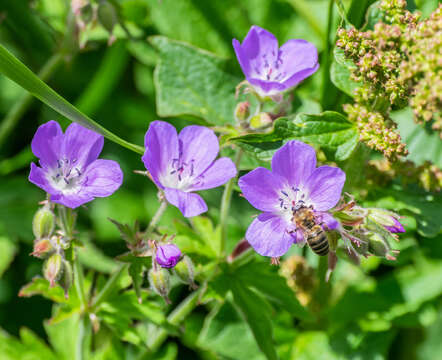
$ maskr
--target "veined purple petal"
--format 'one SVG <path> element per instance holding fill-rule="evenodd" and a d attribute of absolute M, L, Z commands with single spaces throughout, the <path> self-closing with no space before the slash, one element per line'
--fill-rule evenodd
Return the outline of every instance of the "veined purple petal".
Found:
<path fill-rule="evenodd" d="M 63 139 L 62 150 L 60 155 L 62 155 L 64 159 L 68 159 L 84 169 L 92 162 L 97 159 L 102 150 L 104 142 L 104 138 L 103 136 L 76 123 L 72 123 L 68 127 L 65 132 Z"/>
<path fill-rule="evenodd" d="M 291 39 L 281 46 L 280 51 L 280 63 L 279 72 L 285 75 L 282 80 L 287 87 L 292 87 L 296 85 L 305 78 L 314 73 L 318 68 L 318 55 L 316 47 L 311 43 L 302 39 Z"/>
<path fill-rule="evenodd" d="M 40 163 L 43 167 L 50 167 L 54 166 L 57 162 L 60 152 L 63 136 L 62 130 L 59 124 L 55 121 L 51 120 L 38 128 L 33 138 L 31 145 L 32 151 L 37 158 L 38 156 Z"/>
<path fill-rule="evenodd" d="M 211 166 L 197 178 L 195 183 L 187 190 L 190 191 L 204 190 L 217 187 L 223 185 L 232 178 L 236 176 L 237 172 L 236 168 L 233 162 L 230 158 L 224 157 L 213 162 Z"/>
<path fill-rule="evenodd" d="M 36 185 L 48 193 L 52 195 L 55 195 L 60 193 L 50 185 L 46 177 L 45 171 L 44 170 L 33 163 L 31 163 L 31 168 L 30 173 L 28 179 L 30 182 Z"/>
<path fill-rule="evenodd" d="M 164 191 L 167 201 L 171 204 L 179 208 L 182 213 L 184 217 L 190 217 L 197 216 L 207 211 L 207 206 L 204 200 L 197 194 L 188 192 L 184 192 L 180 190 L 176 189 L 169 188 L 165 188 Z"/>
<path fill-rule="evenodd" d="M 273 174 L 270 170 L 260 167 L 259 167 L 254 170 L 241 177 L 238 182 L 238 184 L 245 198 L 257 209 L 262 211 L 273 212 L 279 209 L 278 208 L 280 203 L 281 194 L 279 192 L 283 189 L 286 184 L 285 180 L 277 174 Z"/>
<path fill-rule="evenodd" d="M 86 192 L 94 197 L 106 197 L 112 194 L 121 186 L 123 179 L 123 173 L 118 163 L 112 160 L 98 159 L 90 164 L 83 175 L 84 183 L 83 182 L 81 192 Z"/>
<path fill-rule="evenodd" d="M 81 193 L 68 193 L 60 194 L 53 196 L 51 196 L 51 201 L 57 203 L 61 204 L 67 207 L 74 209 L 80 206 L 93 200 L 94 198 L 92 195 L 84 192 L 79 192 Z"/>
<path fill-rule="evenodd" d="M 247 240 L 257 253 L 264 256 L 277 257 L 284 255 L 293 243 L 295 238 L 286 230 L 288 225 L 285 220 L 277 215 L 269 213 L 263 213 L 253 220 L 246 233 L 246 238 Z"/>
<path fill-rule="evenodd" d="M 339 168 L 327 166 L 321 166 L 313 171 L 313 172 L 306 181 L 305 188 L 309 194 L 310 201 L 316 211 L 325 211 L 330 209 L 338 203 L 345 181 L 345 173 Z"/>
<path fill-rule="evenodd" d="M 152 176 L 155 182 L 158 186 L 163 187 L 160 183 L 160 177 L 168 175 L 169 167 L 173 160 L 178 158 L 178 136 L 175 128 L 167 122 L 157 120 L 151 123 L 145 137 L 145 144 L 146 150 L 142 158 L 143 161 L 146 168 Z"/>
<path fill-rule="evenodd" d="M 310 146 L 302 142 L 294 140 L 288 142 L 275 153 L 272 159 L 272 171 L 287 179 L 289 184 L 296 187 L 305 183 L 309 176 L 312 174 L 316 167 L 316 154 L 314 149 Z"/>
<path fill-rule="evenodd" d="M 389 232 L 394 233 L 404 233 L 405 231 L 405 230 L 401 223 L 395 218 L 393 218 L 394 224 L 395 225 L 389 226 L 384 226 Z"/>
<path fill-rule="evenodd" d="M 287 88 L 291 88 L 295 86 L 301 82 L 301 81 L 315 73 L 319 68 L 319 64 L 317 64 L 312 68 L 308 68 L 300 71 L 296 73 L 291 77 L 285 81 L 284 80 L 284 84 Z"/>
<path fill-rule="evenodd" d="M 278 82 L 274 81 L 270 81 L 253 78 L 247 78 L 248 82 L 254 87 L 261 96 L 269 96 L 277 94 L 288 89 L 288 87 L 283 83 Z"/>
<path fill-rule="evenodd" d="M 196 176 L 203 173 L 215 159 L 219 151 L 219 144 L 218 139 L 213 130 L 203 126 L 192 125 L 186 127 L 179 133 L 178 137 L 180 149 L 180 153 L 182 150 L 182 159 L 183 163 L 192 168 L 193 172 Z"/>

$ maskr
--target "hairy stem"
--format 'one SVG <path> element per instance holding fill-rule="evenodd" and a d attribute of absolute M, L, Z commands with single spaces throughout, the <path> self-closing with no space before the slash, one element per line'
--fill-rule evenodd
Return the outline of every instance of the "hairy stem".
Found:
<path fill-rule="evenodd" d="M 159 207 L 154 215 L 151 220 L 145 232 L 145 233 L 144 237 L 147 238 L 153 231 L 154 230 L 165 211 L 168 205 L 168 204 L 166 200 L 162 200 Z"/>
<path fill-rule="evenodd" d="M 224 192 L 222 197 L 220 215 L 221 236 L 221 240 L 220 253 L 223 258 L 225 255 L 225 248 L 227 240 L 227 221 L 229 213 L 230 206 L 234 185 L 237 179 L 237 176 L 228 181 L 228 182 L 225 186 Z M 236 154 L 234 162 L 238 170 L 239 165 L 243 152 L 240 148 Z"/>

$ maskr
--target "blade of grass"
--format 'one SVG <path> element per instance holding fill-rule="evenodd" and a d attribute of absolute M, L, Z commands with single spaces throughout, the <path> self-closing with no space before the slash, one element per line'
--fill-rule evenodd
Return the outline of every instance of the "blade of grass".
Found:
<path fill-rule="evenodd" d="M 5 48 L 0 44 L 0 72 L 18 84 L 43 102 L 68 119 L 97 132 L 101 134 L 108 139 L 128 149 L 140 154 L 144 154 L 144 148 L 140 146 L 130 143 L 122 139 L 105 128 L 88 117 L 62 97 L 40 79 L 36 75 Z"/>

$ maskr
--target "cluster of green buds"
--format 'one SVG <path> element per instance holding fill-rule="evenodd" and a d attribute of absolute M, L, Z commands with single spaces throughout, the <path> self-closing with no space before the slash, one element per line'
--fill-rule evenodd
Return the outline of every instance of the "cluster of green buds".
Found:
<path fill-rule="evenodd" d="M 70 247 L 72 239 L 65 232 L 60 225 L 60 230 L 56 231 L 56 227 L 57 221 L 50 202 L 46 201 L 40 209 L 35 214 L 33 220 L 33 231 L 35 238 L 33 251 L 31 255 L 44 259 L 43 273 L 45 277 L 49 282 L 51 287 L 55 286 L 57 282 L 62 286 L 65 292 L 67 298 L 69 289 L 73 281 L 73 275 L 71 263 L 66 259 L 65 253 Z"/>
<path fill-rule="evenodd" d="M 392 249 L 392 243 L 399 240 L 397 234 L 405 231 L 402 225 L 399 221 L 400 218 L 398 214 L 387 210 L 375 208 L 364 208 L 357 205 L 352 198 L 349 202 L 343 202 L 334 210 L 333 215 L 339 222 L 340 224 L 334 233 L 332 231 L 330 238 L 331 247 L 335 249 L 339 247 L 338 242 L 339 237 L 342 238 L 344 247 L 350 257 L 354 260 L 359 261 L 359 256 L 375 256 L 382 257 L 388 260 L 396 260 L 395 255 L 399 252 Z"/>
<path fill-rule="evenodd" d="M 383 0 L 377 5 L 382 15 L 382 20 L 375 25 L 373 30 L 361 31 L 354 28 L 339 30 L 336 45 L 343 50 L 346 58 L 353 61 L 356 66 L 350 71 L 352 79 L 362 84 L 354 92 L 356 104 L 344 106 L 351 120 L 357 122 L 362 140 L 371 147 L 382 152 L 389 158 L 406 154 L 406 149 L 395 129 L 395 124 L 388 115 L 392 107 L 401 108 L 408 105 L 412 107 L 417 122 L 430 121 L 434 130 L 440 131 L 441 127 L 442 79 L 442 69 L 439 55 L 442 50 L 440 32 L 442 28 L 441 19 L 442 5 L 438 7 L 428 19 L 420 21 L 420 15 L 409 12 L 406 8 L 406 1 L 401 0 L 387 1 Z"/>

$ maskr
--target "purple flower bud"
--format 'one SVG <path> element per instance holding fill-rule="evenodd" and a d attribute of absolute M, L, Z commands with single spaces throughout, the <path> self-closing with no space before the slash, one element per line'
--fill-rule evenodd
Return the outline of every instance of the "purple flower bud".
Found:
<path fill-rule="evenodd" d="M 157 249 L 156 256 L 156 260 L 158 264 L 162 267 L 167 268 L 173 268 L 177 264 L 180 259 L 181 255 L 181 251 L 180 250 L 176 245 L 172 244 L 166 244 L 159 246 Z"/>
<path fill-rule="evenodd" d="M 279 48 L 278 41 L 274 35 L 266 30 L 254 25 L 249 31 L 242 44 L 236 39 L 233 40 L 233 46 L 238 60 L 245 76 L 248 82 L 260 96 L 264 97 L 269 96 L 273 96 L 294 87 L 303 80 L 317 71 L 319 67 L 317 49 L 312 43 L 301 39 L 292 39 L 288 41 Z"/>
<path fill-rule="evenodd" d="M 404 233 L 405 231 L 405 230 L 401 223 L 395 218 L 393 218 L 394 224 L 395 225 L 389 226 L 385 226 L 386 229 L 392 233 Z"/>

